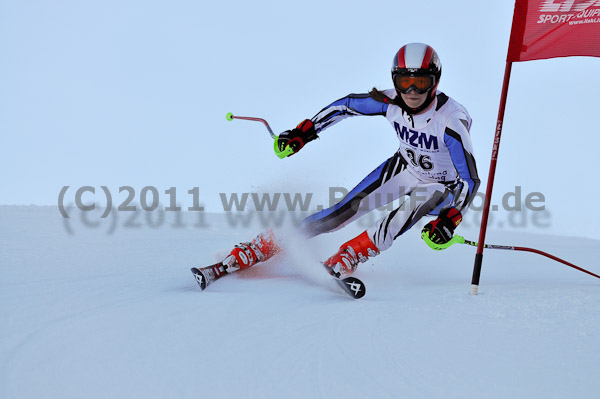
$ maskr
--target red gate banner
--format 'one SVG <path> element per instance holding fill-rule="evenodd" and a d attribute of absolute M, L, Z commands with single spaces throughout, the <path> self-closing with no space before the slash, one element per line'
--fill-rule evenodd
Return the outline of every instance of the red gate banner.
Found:
<path fill-rule="evenodd" d="M 575 56 L 593 56 L 600 57 L 600 0 L 516 0 L 509 47 L 507 58 L 507 62 L 525 61 L 558 57 Z"/>

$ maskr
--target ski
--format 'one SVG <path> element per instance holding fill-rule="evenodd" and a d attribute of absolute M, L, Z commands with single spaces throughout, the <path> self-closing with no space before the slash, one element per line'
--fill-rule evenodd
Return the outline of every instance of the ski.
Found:
<path fill-rule="evenodd" d="M 220 262 L 210 266 L 199 268 L 193 267 L 191 270 L 201 290 L 205 290 L 212 283 L 228 273 L 226 265 Z M 342 289 L 346 293 L 351 297 L 355 299 L 360 299 L 366 294 L 366 288 L 364 284 L 360 279 L 351 276 L 342 278 L 340 274 L 335 272 L 323 265 L 323 266 Z"/>
<path fill-rule="evenodd" d="M 227 274 L 225 265 L 221 262 L 220 262 L 213 265 L 205 267 L 200 268 L 192 267 L 191 270 L 198 284 L 202 290 L 205 290 L 207 286 L 223 276 Z"/>
<path fill-rule="evenodd" d="M 364 283 L 359 279 L 355 277 L 351 276 L 343 278 L 340 273 L 337 273 L 323 264 L 322 265 L 332 277 L 341 288 L 351 297 L 355 299 L 359 299 L 363 297 L 366 293 L 366 287 Z"/>
<path fill-rule="evenodd" d="M 366 288 L 364 284 L 360 279 L 353 277 L 347 277 L 342 279 L 334 277 L 335 280 L 342 289 L 350 296 L 355 299 L 359 299 L 363 297 L 366 293 Z"/>

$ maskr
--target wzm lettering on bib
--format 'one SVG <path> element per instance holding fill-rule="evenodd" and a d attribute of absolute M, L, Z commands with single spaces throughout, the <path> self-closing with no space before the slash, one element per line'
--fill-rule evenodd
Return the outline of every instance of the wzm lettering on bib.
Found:
<path fill-rule="evenodd" d="M 409 129 L 404 126 L 400 127 L 400 125 L 396 122 L 394 122 L 394 126 L 398 136 L 401 140 L 407 143 L 407 144 L 416 148 L 427 149 L 432 149 L 436 150 L 439 149 L 438 140 L 437 136 L 429 135 L 423 132 L 421 132 L 411 129 Z"/>

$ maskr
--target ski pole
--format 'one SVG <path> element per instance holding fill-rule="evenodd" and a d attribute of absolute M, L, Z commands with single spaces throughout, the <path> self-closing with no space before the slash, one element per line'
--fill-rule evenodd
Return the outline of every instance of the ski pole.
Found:
<path fill-rule="evenodd" d="M 268 130 L 270 135 L 273 139 L 277 139 L 278 136 L 274 134 L 274 133 L 268 123 L 265 119 L 253 117 L 235 116 L 230 112 L 226 114 L 226 119 L 229 121 L 233 121 L 233 119 L 238 119 L 245 120 L 256 121 L 260 122 L 264 124 Z"/>
<path fill-rule="evenodd" d="M 499 245 L 485 244 L 484 243 L 483 248 L 506 250 L 522 251 L 535 253 L 544 256 L 578 270 L 600 279 L 600 276 L 564 260 L 548 253 L 536 249 L 524 247 Z M 437 244 L 431 241 L 427 232 L 424 232 L 420 235 L 429 247 L 435 250 L 443 250 L 455 244 L 465 244 L 477 247 L 478 243 L 473 241 L 467 240 L 463 237 L 459 235 L 455 235 L 447 244 Z"/>
<path fill-rule="evenodd" d="M 226 113 L 226 119 L 229 121 L 233 121 L 233 119 L 237 119 L 253 121 L 257 121 L 263 123 L 266 127 L 269 132 L 270 136 L 274 139 L 274 151 L 277 156 L 282 159 L 290 155 L 294 152 L 288 145 L 282 150 L 279 149 L 278 140 L 279 136 L 275 135 L 273 131 L 266 120 L 261 118 L 252 117 L 236 116 L 231 113 Z"/>

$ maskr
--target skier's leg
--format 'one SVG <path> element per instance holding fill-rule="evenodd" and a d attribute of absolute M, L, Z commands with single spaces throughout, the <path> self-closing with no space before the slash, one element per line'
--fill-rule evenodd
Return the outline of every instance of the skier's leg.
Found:
<path fill-rule="evenodd" d="M 331 207 L 318 212 L 304 219 L 300 226 L 301 232 L 308 237 L 313 237 L 320 234 L 337 230 L 375 209 L 395 200 L 410 191 L 412 185 L 416 184 L 416 179 L 406 171 L 407 161 L 397 152 L 368 175 L 338 203 Z"/>
<path fill-rule="evenodd" d="M 327 267 L 331 268 L 333 272 L 341 274 L 353 272 L 357 267 L 359 263 L 366 262 L 368 258 L 378 255 L 381 251 L 389 248 L 394 239 L 410 228 L 423 216 L 431 212 L 444 202 L 451 192 L 441 183 L 431 183 L 429 184 L 420 184 L 402 204 L 379 222 L 372 228 L 365 231 L 356 237 L 340 246 L 338 252 L 324 262 Z"/>
<path fill-rule="evenodd" d="M 448 187 L 440 183 L 427 183 L 425 184 L 419 184 L 400 206 L 367 230 L 369 236 L 380 251 L 388 249 L 392 244 L 394 240 L 408 230 L 419 220 L 424 216 L 432 212 L 451 199 L 452 193 Z"/>
<path fill-rule="evenodd" d="M 246 269 L 257 263 L 266 261 L 280 251 L 280 247 L 277 242 L 272 229 L 259 234 L 250 242 L 238 244 L 222 262 L 226 267 L 226 272 L 231 273 L 240 270 Z"/>
<path fill-rule="evenodd" d="M 236 245 L 234 249 L 226 256 L 224 260 L 213 265 L 200 268 L 192 268 L 192 272 L 202 290 L 224 275 L 248 268 L 259 262 L 266 261 L 276 254 L 280 248 L 271 229 L 260 234 L 250 242 Z"/>

